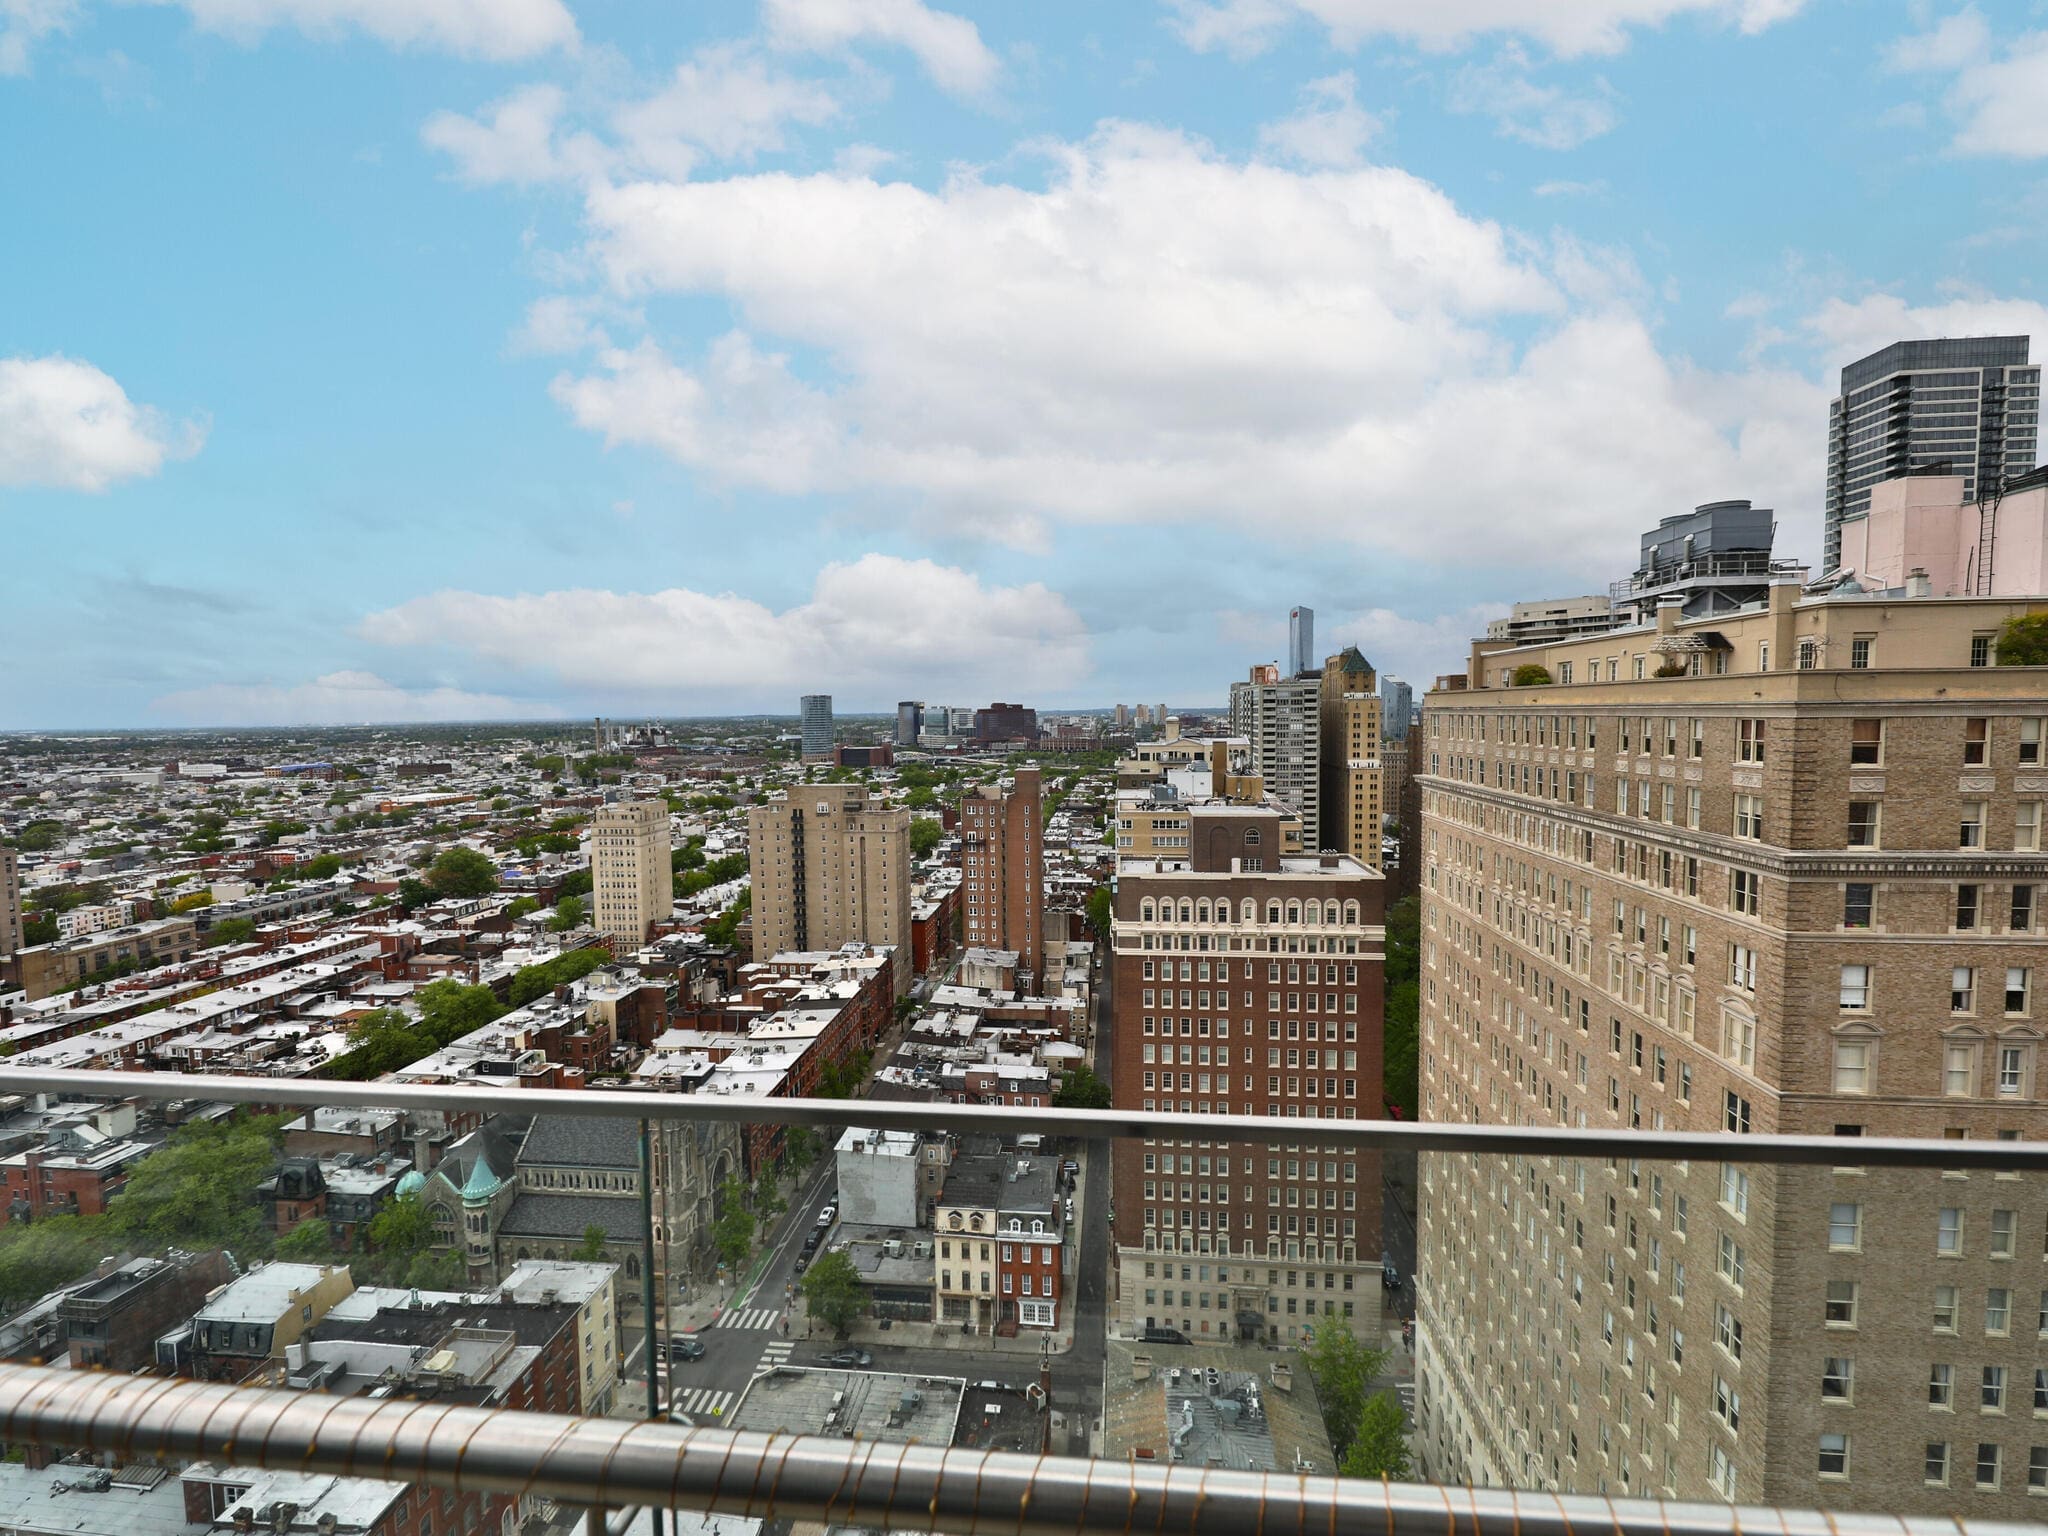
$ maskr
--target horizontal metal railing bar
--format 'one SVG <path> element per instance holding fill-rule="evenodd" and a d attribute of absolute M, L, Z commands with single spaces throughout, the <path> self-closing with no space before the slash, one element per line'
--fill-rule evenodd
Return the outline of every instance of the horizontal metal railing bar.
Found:
<path fill-rule="evenodd" d="M 1218 1530 L 1263 1536 L 1589 1536 L 1730 1536 L 1766 1530 L 1789 1536 L 1895 1536 L 1934 1531 L 1999 1536 L 2031 1529 L 2018 1524 L 1597 1498 L 1218 1469 L 1147 1461 L 1118 1462 L 650 1423 L 243 1388 L 169 1378 L 65 1371 L 0 1364 L 0 1439 L 111 1455 L 124 1462 L 197 1460 L 548 1498 L 567 1504 L 680 1508 L 703 1513 L 978 1536 L 1078 1536 Z"/>
<path fill-rule="evenodd" d="M 0 1092 L 73 1094 L 101 1098 L 197 1099 L 300 1107 L 332 1104 L 414 1110 L 567 1115 L 675 1122 L 718 1121 L 812 1126 L 854 1124 L 870 1128 L 1064 1136 L 1087 1140 L 1145 1139 L 1314 1144 L 1322 1148 L 1680 1161 L 1697 1159 L 1758 1164 L 2010 1171 L 2048 1171 L 2048 1140 L 2017 1142 L 1604 1130 L 1378 1120 L 1327 1120 L 1154 1111 L 1054 1109 L 869 1100 L 735 1097 L 624 1090 L 451 1088 L 444 1085 L 21 1068 L 0 1063 Z"/>

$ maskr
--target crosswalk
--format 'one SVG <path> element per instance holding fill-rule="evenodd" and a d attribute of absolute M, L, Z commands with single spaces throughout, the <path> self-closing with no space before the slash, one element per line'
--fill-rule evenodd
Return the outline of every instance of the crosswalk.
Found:
<path fill-rule="evenodd" d="M 737 1396 L 734 1391 L 700 1388 L 676 1394 L 671 1405 L 673 1410 L 685 1413 L 693 1417 L 721 1417 L 730 1409 Z"/>
<path fill-rule="evenodd" d="M 765 1330 L 777 1326 L 781 1316 L 781 1308 L 755 1308 L 728 1312 L 719 1318 L 716 1326 L 732 1329 Z"/>
<path fill-rule="evenodd" d="M 1404 1413 L 1412 1421 L 1415 1411 L 1416 1388 L 1412 1380 L 1397 1383 L 1395 1389 L 1399 1403 Z"/>
<path fill-rule="evenodd" d="M 766 1374 L 787 1363 L 794 1347 L 793 1342 L 786 1340 L 778 1340 L 769 1344 L 765 1350 L 757 1367 L 757 1374 Z"/>

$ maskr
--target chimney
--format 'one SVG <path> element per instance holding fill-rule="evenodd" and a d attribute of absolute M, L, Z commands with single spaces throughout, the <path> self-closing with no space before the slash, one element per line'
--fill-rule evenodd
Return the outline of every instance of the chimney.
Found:
<path fill-rule="evenodd" d="M 1656 630 L 1660 636 L 1673 634 L 1683 614 L 1686 600 L 1682 594 L 1670 593 L 1659 598 L 1656 609 Z"/>
<path fill-rule="evenodd" d="M 1922 567 L 1915 567 L 1908 574 L 1905 585 L 1905 590 L 1907 598 L 1927 598 L 1932 596 L 1931 579 L 1928 572 Z"/>
<path fill-rule="evenodd" d="M 1771 670 L 1789 670 L 1794 668 L 1796 647 L 1795 608 L 1801 593 L 1801 582 L 1797 575 L 1774 576 L 1769 587 L 1768 609 L 1772 621 Z"/>
<path fill-rule="evenodd" d="M 1133 1354 L 1131 1361 L 1133 1380 L 1144 1381 L 1151 1378 L 1154 1364 L 1152 1357 L 1147 1354 Z"/>
<path fill-rule="evenodd" d="M 1271 1364 L 1271 1380 L 1275 1389 L 1291 1394 L 1293 1383 L 1291 1365 L 1284 1362 L 1276 1361 Z"/>

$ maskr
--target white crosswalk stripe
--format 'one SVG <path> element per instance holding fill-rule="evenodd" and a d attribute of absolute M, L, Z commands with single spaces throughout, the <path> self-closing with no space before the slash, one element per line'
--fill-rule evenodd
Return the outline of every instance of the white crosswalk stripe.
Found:
<path fill-rule="evenodd" d="M 731 1406 L 735 1397 L 735 1392 L 701 1388 L 679 1395 L 672 1405 L 677 1410 L 695 1416 L 703 1415 L 710 1416 L 723 1415 Z"/>
<path fill-rule="evenodd" d="M 719 1320 L 718 1326 L 732 1329 L 765 1330 L 777 1325 L 781 1314 L 778 1308 L 758 1308 L 725 1313 Z"/>
<path fill-rule="evenodd" d="M 1415 1384 L 1411 1381 L 1397 1383 L 1396 1388 L 1397 1398 L 1404 1412 L 1412 1417 L 1415 1409 Z"/>
<path fill-rule="evenodd" d="M 770 1364 L 779 1364 L 787 1360 L 794 1348 L 794 1342 L 783 1340 L 769 1344 L 763 1354 L 763 1362 Z"/>

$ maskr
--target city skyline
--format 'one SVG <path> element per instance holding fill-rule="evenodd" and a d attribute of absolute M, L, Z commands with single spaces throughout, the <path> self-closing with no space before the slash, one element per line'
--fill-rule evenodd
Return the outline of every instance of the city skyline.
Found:
<path fill-rule="evenodd" d="M 1204 693 L 1248 654 L 1284 655 L 1284 613 L 1298 603 L 1389 672 L 1427 680 L 1510 600 L 1606 583 L 1656 517 L 1729 495 L 1780 509 L 1782 552 L 1819 564 L 1827 405 L 1844 364 L 1901 338 L 2047 333 L 2026 184 L 2048 146 L 2028 105 L 2039 34 L 2009 12 L 1686 3 L 1396 15 L 1383 8 L 1179 4 L 1090 17 L 907 3 L 868 18 L 800 0 L 642 19 L 546 0 L 476 10 L 260 4 L 36 8 L 0 14 L 0 128 L 66 152 L 17 158 L 0 179 L 12 231 L 0 277 L 34 299 L 0 338 L 0 510 L 22 570 L 12 615 L 38 657 L 0 684 L 0 729 L 757 713 L 817 682 L 855 706 L 899 696 L 1027 697 L 1054 708 L 1134 690 Z M 1312 576 L 1256 558 L 1277 537 L 1317 548 Z M 1737 93 L 1747 126 L 1700 133 L 1699 105 Z M 1134 594 L 1120 574 L 1165 551 L 1171 579 Z M 1905 204 L 1922 214 L 1911 232 L 1868 213 Z M 1246 255 L 1244 228 L 1297 230 Z M 847 657 L 849 677 L 814 678 L 821 653 Z M 873 238 L 908 219 L 925 241 Z"/>

